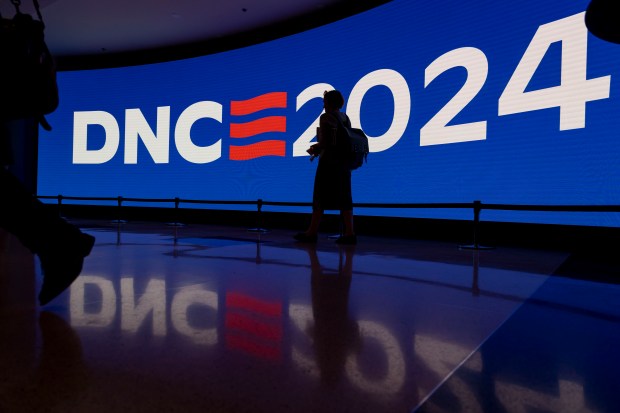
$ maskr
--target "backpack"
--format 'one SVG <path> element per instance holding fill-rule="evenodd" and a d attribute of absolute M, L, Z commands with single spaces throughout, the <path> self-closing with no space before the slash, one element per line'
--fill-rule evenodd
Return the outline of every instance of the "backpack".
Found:
<path fill-rule="evenodd" d="M 32 117 L 38 120 L 45 129 L 51 129 L 43 116 L 57 109 L 59 102 L 59 96 L 54 63 L 51 55 L 44 40 L 44 25 L 42 21 L 33 19 L 30 15 L 18 11 L 12 19 L 0 18 L 0 121 Z"/>
<path fill-rule="evenodd" d="M 351 170 L 357 169 L 367 162 L 367 156 L 369 152 L 369 147 L 368 138 L 361 129 L 351 127 L 347 116 L 347 124 L 344 123 L 340 115 L 335 115 L 339 125 L 338 130 L 337 144 L 339 147 L 340 156 L 347 168 Z"/>

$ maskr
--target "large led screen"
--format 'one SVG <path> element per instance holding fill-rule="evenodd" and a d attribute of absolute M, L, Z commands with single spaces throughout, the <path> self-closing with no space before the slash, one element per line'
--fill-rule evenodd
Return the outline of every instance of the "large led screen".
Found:
<path fill-rule="evenodd" d="M 60 72 L 58 77 L 61 91 L 61 105 L 48 119 L 54 130 L 41 133 L 39 150 L 38 195 L 64 196 L 247 201 L 310 202 L 316 165 L 305 151 L 315 141 L 324 90 L 340 89 L 347 100 L 344 108 L 354 126 L 361 127 L 370 138 L 368 162 L 353 173 L 353 196 L 356 203 L 471 203 L 533 205 L 620 205 L 620 101 L 614 80 L 620 69 L 620 46 L 594 37 L 583 23 L 588 1 L 563 0 L 506 2 L 437 0 L 432 2 L 394 1 L 360 14 L 315 29 L 265 43 L 191 59 L 122 68 Z M 484 220 L 620 227 L 620 213 L 482 211 Z M 449 219 L 472 219 L 472 210 L 443 208 L 411 209 L 357 208 L 356 214 Z M 281 211 L 309 211 L 309 208 L 266 208 Z M 226 204 L 209 208 L 235 208 Z"/>

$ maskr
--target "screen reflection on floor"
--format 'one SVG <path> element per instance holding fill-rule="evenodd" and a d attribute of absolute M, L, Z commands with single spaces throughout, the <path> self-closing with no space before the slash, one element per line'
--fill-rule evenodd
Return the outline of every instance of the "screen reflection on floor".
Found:
<path fill-rule="evenodd" d="M 40 335 L 35 344 L 47 364 L 39 363 L 39 368 L 64 370 L 46 349 L 67 334 L 73 337 L 61 359 L 70 363 L 61 379 L 80 389 L 78 395 L 52 393 L 74 407 L 87 408 L 95 404 L 110 410 L 121 402 L 129 412 L 150 405 L 156 412 L 180 408 L 186 411 L 274 411 L 438 412 L 471 411 L 606 411 L 618 401 L 611 392 L 591 389 L 608 375 L 606 368 L 591 366 L 603 339 L 619 339 L 609 326 L 618 322 L 618 305 L 607 310 L 576 301 L 569 290 L 598 294 L 602 284 L 552 277 L 551 272 L 567 258 L 565 253 L 519 250 L 471 251 L 440 243 L 363 238 L 358 246 L 339 247 L 326 237 L 316 245 L 295 244 L 288 233 L 251 234 L 240 230 L 206 228 L 178 229 L 159 228 L 137 231 L 88 228 L 98 241 L 78 280 L 41 314 L 67 326 L 44 331 L 45 322 L 39 320 Z M 589 337 L 568 342 L 563 335 L 574 322 L 589 329 Z M 605 298 L 620 297 L 617 285 L 607 286 Z M 18 403 L 19 395 L 6 398 L 8 408 Z M 606 358 L 614 366 L 619 357 Z M 72 370 L 80 380 L 70 378 Z"/>

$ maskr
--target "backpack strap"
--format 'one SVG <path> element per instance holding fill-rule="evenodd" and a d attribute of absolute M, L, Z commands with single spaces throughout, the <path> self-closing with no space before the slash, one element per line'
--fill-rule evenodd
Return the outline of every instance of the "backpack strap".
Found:
<path fill-rule="evenodd" d="M 332 113 L 331 114 L 332 116 L 336 118 L 337 121 L 340 126 L 347 127 L 351 127 L 351 124 L 347 114 L 343 112 L 338 111 L 340 112 Z M 348 122 L 348 126 L 345 123 L 342 118 L 342 115 L 344 115 L 346 122 L 347 124 Z"/>

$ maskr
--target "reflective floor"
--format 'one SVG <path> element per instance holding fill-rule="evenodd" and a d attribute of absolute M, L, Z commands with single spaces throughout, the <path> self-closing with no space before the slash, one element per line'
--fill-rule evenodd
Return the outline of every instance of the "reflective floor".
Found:
<path fill-rule="evenodd" d="M 490 250 L 461 250 L 457 244 L 360 236 L 358 246 L 340 247 L 325 233 L 314 247 L 294 243 L 291 231 L 252 232 L 242 228 L 193 225 L 182 226 L 148 223 L 81 222 L 75 222 L 98 239 L 81 275 L 68 291 L 41 309 L 35 300 L 42 281 L 39 263 L 12 236 L 0 231 L 0 412 L 413 412 L 619 412 L 620 283 L 595 281 L 587 273 L 604 270 L 566 252 L 497 247 Z M 618 280 L 620 265 L 604 269 Z"/>

